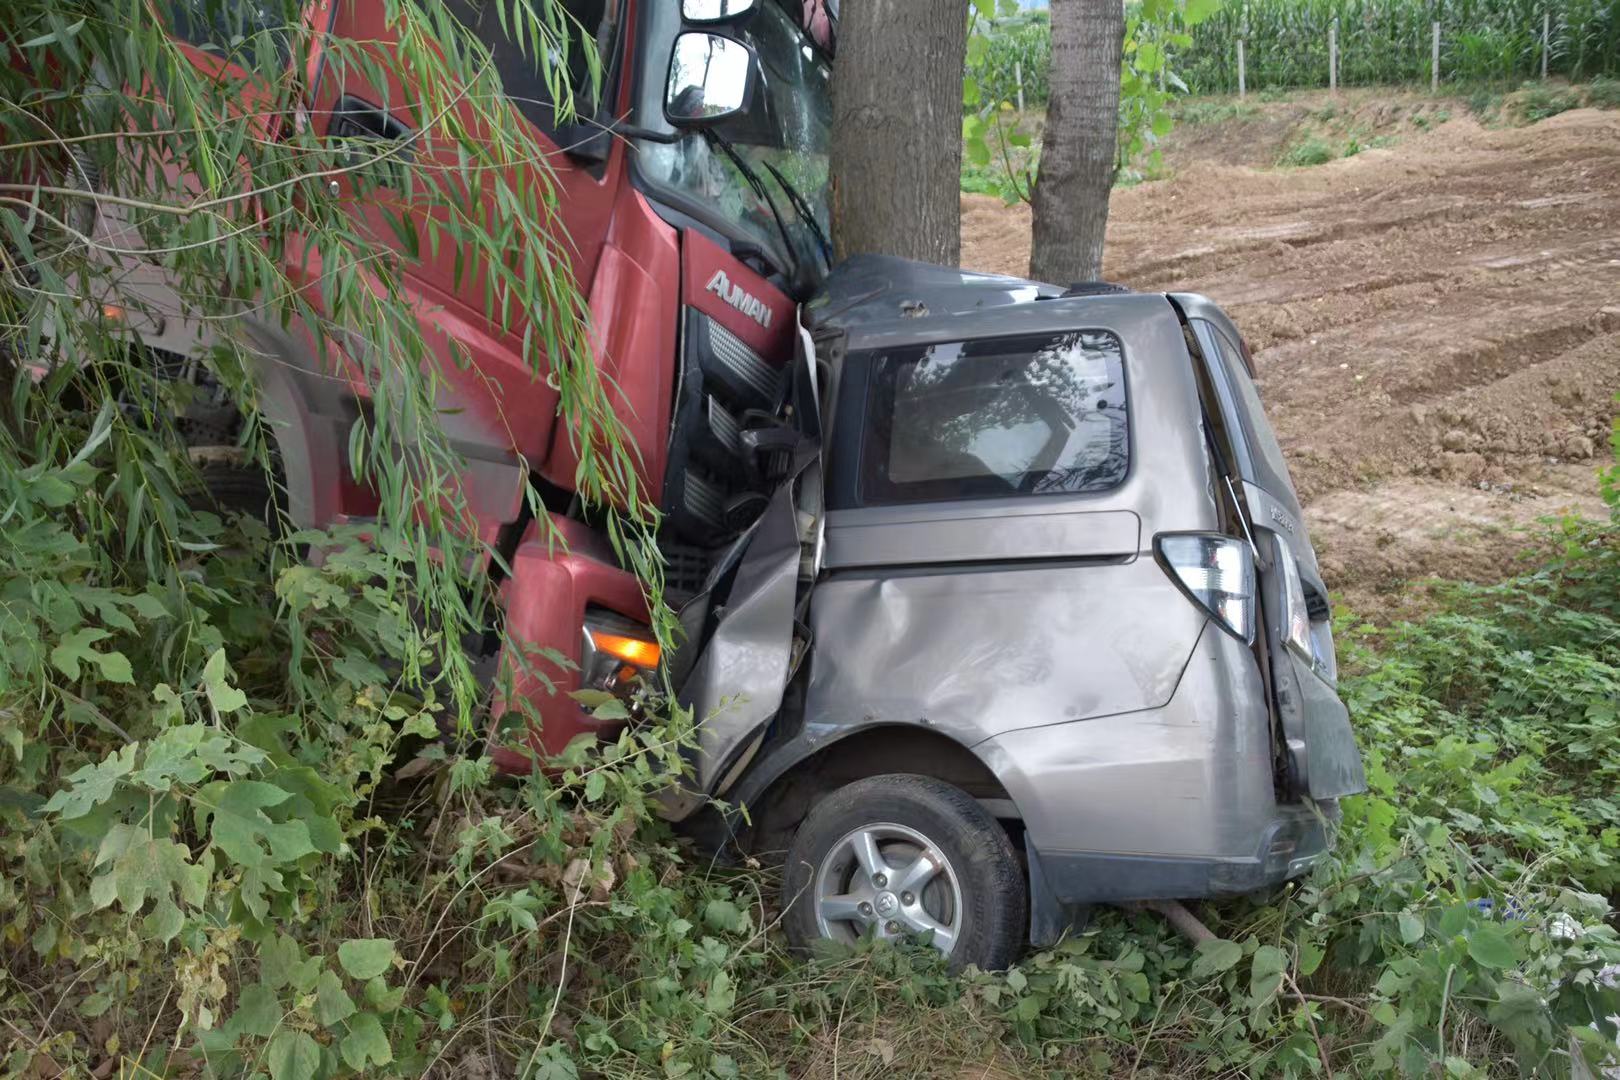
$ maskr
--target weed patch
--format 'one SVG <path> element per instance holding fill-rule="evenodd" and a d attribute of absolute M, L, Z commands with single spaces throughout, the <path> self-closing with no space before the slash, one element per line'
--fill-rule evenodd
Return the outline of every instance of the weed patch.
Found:
<path fill-rule="evenodd" d="M 1534 123 L 1581 106 L 1581 96 L 1572 89 L 1561 89 L 1538 85 L 1526 89 L 1516 96 L 1515 111 L 1528 123 Z"/>
<path fill-rule="evenodd" d="M 1620 108 L 1620 79 L 1612 78 L 1601 78 L 1595 80 L 1586 86 L 1585 91 L 1586 103 L 1594 107 L 1609 109 Z"/>
<path fill-rule="evenodd" d="M 1319 137 L 1310 137 L 1287 149 L 1279 159 L 1278 164 L 1285 167 L 1306 167 L 1318 165 L 1331 161 L 1339 156 L 1329 143 Z"/>

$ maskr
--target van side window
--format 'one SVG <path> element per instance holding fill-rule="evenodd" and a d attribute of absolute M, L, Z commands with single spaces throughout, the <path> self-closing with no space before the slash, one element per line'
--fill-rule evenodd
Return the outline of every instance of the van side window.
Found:
<path fill-rule="evenodd" d="M 1027 495 L 1093 493 L 1113 488 L 1124 480 L 1128 466 L 1128 409 L 1121 340 L 1106 330 L 1084 331 L 902 348 L 874 358 L 860 473 L 860 502 L 865 505 Z"/>
<path fill-rule="evenodd" d="M 543 75 L 534 43 L 525 39 L 521 45 L 503 29 L 498 4 L 510 15 L 510 0 L 451 0 L 451 10 L 489 49 L 507 97 L 528 120 L 549 136 L 558 132 L 557 105 Z M 594 41 L 602 72 L 602 93 L 607 93 L 606 75 L 620 32 L 621 0 L 554 0 L 567 14 L 567 58 L 553 54 L 551 64 L 572 92 L 575 118 L 586 121 L 596 114 L 588 52 L 583 37 Z M 508 17 L 506 27 L 513 28 L 512 20 Z"/>

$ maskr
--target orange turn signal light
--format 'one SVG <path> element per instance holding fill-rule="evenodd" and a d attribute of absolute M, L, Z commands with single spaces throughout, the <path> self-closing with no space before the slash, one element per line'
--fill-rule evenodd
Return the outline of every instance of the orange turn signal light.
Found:
<path fill-rule="evenodd" d="M 601 651 L 642 669 L 656 669 L 661 656 L 660 646 L 656 643 L 625 636 L 593 631 L 591 635 L 597 649 Z"/>

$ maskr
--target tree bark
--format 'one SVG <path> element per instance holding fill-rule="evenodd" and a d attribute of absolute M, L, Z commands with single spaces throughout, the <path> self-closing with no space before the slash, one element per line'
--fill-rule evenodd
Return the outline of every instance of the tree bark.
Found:
<path fill-rule="evenodd" d="M 834 80 L 831 161 L 832 238 L 837 258 L 868 252 L 896 255 L 952 266 L 959 264 L 962 86 L 966 44 L 966 6 L 959 0 L 845 0 L 840 15 L 838 54 Z"/>
<path fill-rule="evenodd" d="M 1110 194 L 1115 174 L 1124 18 L 1121 0 L 1051 0 L 1050 97 L 1038 173 L 1031 201 L 1033 213 L 1030 277 L 1059 284 L 1095 280 L 1100 276 Z"/>

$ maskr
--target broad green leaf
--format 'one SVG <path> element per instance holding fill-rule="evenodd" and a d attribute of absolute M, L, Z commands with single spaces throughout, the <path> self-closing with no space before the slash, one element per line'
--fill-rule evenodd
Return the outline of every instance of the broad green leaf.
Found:
<path fill-rule="evenodd" d="M 736 904 L 726 899 L 713 899 L 708 902 L 704 911 L 704 922 L 712 930 L 737 932 L 742 927 L 744 916 Z"/>
<path fill-rule="evenodd" d="M 1262 999 L 1268 998 L 1276 994 L 1281 985 L 1288 962 L 1288 954 L 1281 948 L 1271 945 L 1262 945 L 1256 951 L 1252 960 L 1250 989 L 1251 997 Z"/>
<path fill-rule="evenodd" d="M 183 927 L 184 922 L 182 913 L 169 897 L 161 896 L 152 913 L 144 920 L 143 927 L 147 935 L 153 940 L 166 944 L 177 936 Z"/>
<path fill-rule="evenodd" d="M 355 1070 L 366 1068 L 368 1062 L 377 1065 L 385 1065 L 392 1061 L 392 1051 L 379 1018 L 374 1013 L 366 1012 L 355 1016 L 349 1025 L 349 1033 L 340 1043 L 340 1051 L 345 1063 Z"/>
<path fill-rule="evenodd" d="M 269 783 L 251 780 L 233 780 L 210 783 L 196 795 L 199 822 L 212 818 L 211 836 L 215 845 L 231 859 L 245 867 L 267 867 L 296 860 L 316 851 L 305 823 L 298 820 L 276 821 L 265 812 L 279 807 L 291 797 L 291 792 Z"/>
<path fill-rule="evenodd" d="M 592 711 L 592 716 L 597 719 L 608 720 L 629 720 L 630 715 L 623 701 L 616 697 L 612 697 L 598 705 Z"/>
<path fill-rule="evenodd" d="M 531 1080 L 578 1080 L 578 1068 L 565 1047 L 558 1043 L 551 1043 L 536 1051 L 530 1062 L 530 1068 L 527 1073 Z"/>
<path fill-rule="evenodd" d="M 229 1029 L 238 1034 L 266 1038 L 270 1037 L 280 1024 L 284 1014 L 280 1003 L 274 990 L 261 982 L 243 987 L 238 997 L 236 1010 L 227 1025 Z"/>
<path fill-rule="evenodd" d="M 265 985 L 272 990 L 277 990 L 294 982 L 296 973 L 305 962 L 305 956 L 302 948 L 296 940 L 284 934 L 275 934 L 260 946 L 260 975 Z"/>
<path fill-rule="evenodd" d="M 210 656 L 204 667 L 203 680 L 205 691 L 213 708 L 220 713 L 230 713 L 244 706 L 247 701 L 245 694 L 230 685 L 225 651 L 221 648 L 215 650 Z"/>
<path fill-rule="evenodd" d="M 1186 0 L 1182 15 L 1184 23 L 1188 26 L 1195 26 L 1205 21 L 1221 7 L 1221 0 Z"/>
<path fill-rule="evenodd" d="M 1535 988 L 1510 980 L 1503 980 L 1497 987 L 1498 1000 L 1489 1007 L 1487 1015 L 1492 1024 L 1515 1039 L 1533 1038 L 1542 1029 L 1548 1028 L 1551 1017 L 1547 1003 Z"/>
<path fill-rule="evenodd" d="M 282 1031 L 272 1039 L 265 1053 L 265 1058 L 272 1080 L 313 1080 L 319 1067 L 320 1057 L 319 1046 L 309 1034 L 301 1031 Z"/>
<path fill-rule="evenodd" d="M 705 1008 L 708 1013 L 723 1016 L 729 1014 L 736 1000 L 736 988 L 729 974 L 721 969 L 711 979 L 705 994 Z"/>
<path fill-rule="evenodd" d="M 1424 926 L 1422 919 L 1410 912 L 1401 912 L 1398 918 L 1400 936 L 1403 943 L 1412 944 L 1423 938 Z"/>
<path fill-rule="evenodd" d="M 30 481 L 30 494 L 47 508 L 56 509 L 71 504 L 77 497 L 81 488 L 69 482 L 64 470 L 52 470 L 41 473 Z"/>
<path fill-rule="evenodd" d="M 1239 943 L 1222 939 L 1201 941 L 1196 948 L 1197 955 L 1191 970 L 1192 977 L 1198 978 L 1226 971 L 1235 966 L 1243 957 L 1243 949 Z"/>
<path fill-rule="evenodd" d="M 380 1012 L 387 1013 L 400 1008 L 404 1000 L 404 987 L 390 988 L 380 975 L 367 981 L 364 991 L 364 998 L 367 1004 Z"/>
<path fill-rule="evenodd" d="M 99 628 L 83 627 L 65 636 L 51 651 L 51 663 L 69 679 L 80 679 L 82 663 L 94 664 L 100 671 L 103 678 L 110 682 L 127 683 L 132 681 L 131 663 L 121 652 L 98 652 L 91 646 L 112 636 L 109 632 Z"/>
<path fill-rule="evenodd" d="M 1518 962 L 1518 954 L 1513 944 L 1502 930 L 1491 926 L 1481 926 L 1472 931 L 1468 940 L 1468 955 L 1482 966 L 1499 970 L 1510 968 Z"/>
<path fill-rule="evenodd" d="M 1316 972 L 1325 956 L 1325 951 L 1321 943 L 1313 939 L 1308 939 L 1301 942 L 1299 948 L 1298 973 L 1300 977 L 1308 977 Z"/>
<path fill-rule="evenodd" d="M 90 890 L 92 902 L 99 908 L 108 906 L 116 899 L 127 913 L 139 910 L 149 898 L 172 902 L 172 891 L 178 890 L 182 902 L 191 907 L 201 907 L 206 893 L 210 873 L 206 865 L 191 863 L 189 850 L 185 845 L 166 839 L 157 839 L 143 828 L 117 823 L 109 830 L 98 851 L 95 866 L 108 868 L 92 880 Z"/>
<path fill-rule="evenodd" d="M 42 812 L 54 812 L 69 820 L 83 816 L 112 797 L 121 778 L 127 776 L 133 768 L 138 747 L 134 743 L 121 747 L 99 763 L 82 766 L 67 778 L 68 787 L 53 794 L 41 808 Z"/>
<path fill-rule="evenodd" d="M 331 1026 L 353 1015 L 357 1010 L 338 976 L 329 970 L 323 970 L 316 988 L 316 1017 L 324 1025 Z"/>
<path fill-rule="evenodd" d="M 338 958 L 347 975 L 360 980 L 366 980 L 383 975 L 391 968 L 395 953 L 394 942 L 390 939 L 375 938 L 371 939 L 350 939 L 339 945 Z"/>

